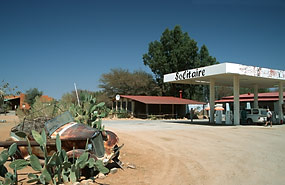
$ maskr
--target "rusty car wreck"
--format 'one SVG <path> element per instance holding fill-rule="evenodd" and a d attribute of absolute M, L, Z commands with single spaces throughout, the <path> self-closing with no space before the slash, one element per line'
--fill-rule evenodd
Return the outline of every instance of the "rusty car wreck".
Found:
<path fill-rule="evenodd" d="M 35 130 L 39 132 L 43 129 L 45 130 L 47 138 L 47 151 L 49 156 L 56 152 L 56 148 L 55 139 L 58 134 L 62 143 L 62 149 L 64 149 L 71 160 L 73 157 L 77 158 L 87 150 L 89 154 L 89 158 L 93 158 L 96 160 L 101 160 L 104 165 L 114 162 L 121 167 L 121 163 L 119 159 L 119 152 L 123 145 L 119 146 L 119 139 L 117 135 L 111 131 L 105 130 L 101 131 L 95 128 L 93 128 L 85 124 L 75 122 L 71 115 L 68 111 L 54 118 L 47 121 L 45 120 L 35 120 L 33 124 L 25 122 L 25 119 L 23 122 L 11 129 L 10 138 L 4 142 L 1 142 L 0 145 L 7 148 L 13 143 L 17 143 L 18 149 L 15 157 L 29 160 L 28 146 L 27 137 L 32 148 L 32 153 L 43 160 L 44 154 L 40 148 L 40 147 L 35 141 L 31 133 L 32 130 Z"/>

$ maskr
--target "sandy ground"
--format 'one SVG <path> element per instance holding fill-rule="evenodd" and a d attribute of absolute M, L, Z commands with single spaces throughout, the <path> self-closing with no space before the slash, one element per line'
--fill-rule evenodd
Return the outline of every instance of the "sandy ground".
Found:
<path fill-rule="evenodd" d="M 95 184 L 186 184 L 198 184 L 215 185 L 226 184 L 230 185 L 241 184 L 257 184 L 262 185 L 277 184 L 275 185 L 284 184 L 285 180 L 285 125 L 279 125 L 271 127 L 251 126 L 211 126 L 200 124 L 191 124 L 187 121 L 162 121 L 130 120 L 121 121 L 107 120 L 102 122 L 107 129 L 114 131 L 120 138 L 120 142 L 125 144 L 121 152 L 121 159 L 125 164 L 125 170 L 120 170 L 114 174 L 109 174 L 105 179 L 97 179 Z M 15 125 L 15 118 L 7 118 L 8 122 L 0 124 L 0 140 L 4 140 L 8 137 L 10 128 Z M 136 167 L 135 169 L 127 168 L 127 163 Z"/>

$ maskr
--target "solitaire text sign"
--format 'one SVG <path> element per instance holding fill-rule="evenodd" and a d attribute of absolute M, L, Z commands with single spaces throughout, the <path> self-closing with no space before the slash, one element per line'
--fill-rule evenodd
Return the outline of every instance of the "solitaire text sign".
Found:
<path fill-rule="evenodd" d="M 175 80 L 183 80 L 197 77 L 201 77 L 205 76 L 206 71 L 204 70 L 206 69 L 202 69 L 196 68 L 198 69 L 190 70 L 186 70 L 181 72 L 177 72 L 175 76 Z"/>

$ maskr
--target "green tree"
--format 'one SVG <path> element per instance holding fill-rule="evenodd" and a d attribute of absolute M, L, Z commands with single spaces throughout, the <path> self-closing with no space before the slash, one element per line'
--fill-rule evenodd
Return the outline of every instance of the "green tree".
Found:
<path fill-rule="evenodd" d="M 41 97 L 43 93 L 44 92 L 40 91 L 36 88 L 32 88 L 28 90 L 27 89 L 25 96 L 25 102 L 29 104 L 31 106 L 33 105 L 36 100 L 35 98 L 38 96 L 39 97 Z"/>
<path fill-rule="evenodd" d="M 30 113 L 31 118 L 36 119 L 34 118 L 44 117 L 49 118 L 53 118 L 58 115 L 62 113 L 61 110 L 56 107 L 56 101 L 54 100 L 50 102 L 43 102 L 40 97 L 41 96 L 36 96 L 33 105 L 30 110 L 31 115 Z"/>
<path fill-rule="evenodd" d="M 92 97 L 95 97 L 97 102 L 105 102 L 107 107 L 111 107 L 112 103 L 109 97 L 102 91 L 93 91 L 78 89 L 78 93 L 80 102 L 84 101 L 86 94 L 92 95 Z M 62 95 L 60 102 L 60 104 L 64 110 L 68 110 L 71 105 L 73 104 L 77 104 L 77 99 L 75 90 L 70 92 L 66 93 Z"/>
<path fill-rule="evenodd" d="M 61 100 L 63 102 L 69 104 L 76 104 L 77 102 L 77 98 L 76 93 L 75 91 L 71 91 L 71 92 L 66 93 L 62 95 Z M 91 91 L 87 90 L 78 89 L 77 92 L 78 93 L 79 101 L 84 101 L 86 96 L 88 95 L 86 94 L 92 95 L 92 96 L 97 98 L 98 94 L 98 92 Z"/>
<path fill-rule="evenodd" d="M 62 103 L 68 106 L 72 104 L 75 104 L 77 102 L 76 97 L 75 91 L 71 91 L 73 92 L 64 93 L 61 98 L 61 103 Z"/>
<path fill-rule="evenodd" d="M 254 89 L 252 88 L 240 88 L 240 94 L 254 93 Z M 258 93 L 263 93 L 270 92 L 270 89 L 266 88 L 259 88 L 258 91 Z"/>
<path fill-rule="evenodd" d="M 167 83 L 163 83 L 163 75 L 170 73 L 180 71 L 191 68 L 194 68 L 198 66 L 198 59 L 197 61 L 198 53 L 198 49 L 197 42 L 190 38 L 187 32 L 183 33 L 180 26 L 175 26 L 173 30 L 166 29 L 162 34 L 160 41 L 155 41 L 149 43 L 148 53 L 143 55 L 143 60 L 144 64 L 150 67 L 155 76 L 156 80 L 160 86 L 163 90 L 163 94 L 168 95 L 178 94 L 179 89 L 186 89 L 187 87 L 180 85 L 171 84 Z"/>
<path fill-rule="evenodd" d="M 123 69 L 111 69 L 110 73 L 102 74 L 99 87 L 103 89 L 103 92 L 107 94 L 106 95 L 110 97 L 114 97 L 116 94 L 133 95 L 159 95 L 161 90 L 160 89 L 153 78 L 152 75 L 145 72 L 141 70 L 139 70 L 132 72 L 127 71 L 129 70 Z"/>
<path fill-rule="evenodd" d="M 216 97 L 214 98 L 218 100 L 220 99 L 227 96 L 233 96 L 233 87 L 221 86 L 217 86 L 215 87 L 215 91 Z"/>
<path fill-rule="evenodd" d="M 205 45 L 202 45 L 198 54 L 199 67 L 202 67 L 210 65 L 218 64 L 217 59 L 211 56 L 210 55 L 208 49 Z M 192 88 L 192 92 L 191 93 L 195 95 L 191 96 L 194 99 L 200 100 L 206 102 L 210 101 L 209 100 L 209 86 L 207 85 L 196 85 L 195 88 Z"/>
<path fill-rule="evenodd" d="M 184 97 L 189 98 L 197 97 L 195 99 L 199 99 L 203 97 L 203 87 L 195 85 L 184 85 L 167 83 L 163 83 L 163 76 L 166 74 L 181 71 L 187 69 L 191 69 L 209 65 L 217 63 L 216 59 L 210 56 L 207 47 L 203 45 L 200 52 L 196 41 L 190 38 L 187 32 L 183 32 L 179 26 L 175 26 L 173 30 L 166 29 L 162 34 L 160 41 L 155 41 L 149 43 L 148 53 L 143 55 L 143 61 L 145 65 L 149 66 L 154 74 L 159 86 L 162 88 L 164 96 L 165 95 L 179 96 L 178 95 L 179 90 L 183 90 Z M 197 94 L 202 94 L 198 97 Z"/>
<path fill-rule="evenodd" d="M 205 45 L 202 45 L 199 52 L 198 57 L 199 63 L 200 61 L 199 67 L 202 67 L 210 65 L 218 64 L 218 63 L 215 57 L 210 56 L 208 49 Z"/>
<path fill-rule="evenodd" d="M 110 98 L 111 97 L 108 97 L 106 93 L 103 92 L 105 91 L 96 91 L 95 94 L 95 96 L 97 100 L 97 102 L 105 102 L 105 105 L 109 108 L 113 107 L 112 106 L 112 102 Z"/>
<path fill-rule="evenodd" d="M 215 99 L 219 100 L 220 99 L 227 96 L 233 96 L 233 87 L 219 86 L 217 86 L 215 92 L 216 90 L 216 95 Z M 252 88 L 247 88 L 241 87 L 240 90 L 240 94 L 246 94 L 250 93 L 252 94 L 254 93 L 254 89 Z M 262 93 L 269 92 L 271 91 L 267 88 L 259 88 L 258 91 L 258 93 Z"/>

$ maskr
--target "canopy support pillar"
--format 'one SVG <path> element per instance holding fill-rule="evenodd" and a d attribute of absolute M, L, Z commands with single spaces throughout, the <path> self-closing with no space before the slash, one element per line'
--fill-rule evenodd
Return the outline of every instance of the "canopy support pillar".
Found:
<path fill-rule="evenodd" d="M 254 107 L 253 105 L 254 108 L 258 108 L 258 86 L 256 83 L 254 86 Z"/>
<path fill-rule="evenodd" d="M 239 76 L 235 75 L 233 79 L 233 81 L 234 89 L 233 87 L 234 93 L 234 125 L 240 125 L 240 104 L 239 99 L 240 91 Z"/>
<path fill-rule="evenodd" d="M 214 123 L 214 114 L 215 98 L 215 79 L 211 78 L 210 81 L 210 123 Z"/>
<path fill-rule="evenodd" d="M 282 119 L 283 121 L 283 114 L 282 105 L 284 100 L 283 99 L 283 84 L 281 81 L 279 84 L 279 115 L 278 113 L 279 117 L 279 122 L 280 124 Z"/>

